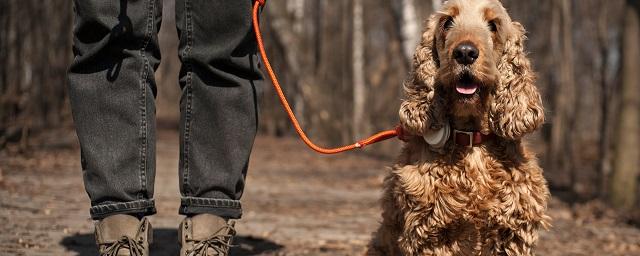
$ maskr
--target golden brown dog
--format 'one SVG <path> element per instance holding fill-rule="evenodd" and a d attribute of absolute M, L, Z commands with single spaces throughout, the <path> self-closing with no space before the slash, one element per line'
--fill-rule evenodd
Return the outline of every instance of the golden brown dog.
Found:
<path fill-rule="evenodd" d="M 535 77 L 523 48 L 525 29 L 517 22 L 512 21 L 499 0 L 451 0 L 444 4 L 442 10 L 431 16 L 414 57 L 414 70 L 404 86 L 406 97 L 400 108 L 400 120 L 405 131 L 411 135 L 398 162 L 384 181 L 384 188 L 382 222 L 368 248 L 368 255 L 532 255 L 537 238 L 537 229 L 549 227 L 549 217 L 545 214 L 549 191 L 535 156 L 527 149 L 522 141 L 523 136 L 536 130 L 544 121 L 544 112 L 540 96 L 534 83 Z M 441 145 L 428 144 L 422 136 L 442 131 L 451 127 L 450 138 Z"/>

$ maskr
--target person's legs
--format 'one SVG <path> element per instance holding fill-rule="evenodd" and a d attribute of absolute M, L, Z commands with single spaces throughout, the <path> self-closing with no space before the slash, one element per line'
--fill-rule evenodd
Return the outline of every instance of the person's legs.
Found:
<path fill-rule="evenodd" d="M 75 16 L 74 33 L 74 48 L 75 58 L 68 72 L 70 101 L 77 132 L 81 147 L 81 156 L 85 187 L 91 201 L 90 211 L 92 218 L 98 220 L 116 214 L 128 214 L 141 216 L 156 213 L 153 198 L 153 189 L 155 170 L 155 114 L 154 97 L 156 93 L 156 85 L 154 81 L 154 71 L 158 66 L 160 55 L 157 43 L 157 32 L 159 28 L 161 16 L 161 0 L 141 0 L 137 1 L 117 0 L 75 0 L 74 5 Z"/>
<path fill-rule="evenodd" d="M 258 115 L 258 98 L 261 93 L 262 75 L 258 66 L 257 50 L 251 22 L 252 0 L 176 0 L 176 19 L 180 40 L 179 56 L 183 64 L 179 81 L 183 92 L 181 100 L 180 153 L 180 190 L 182 194 L 180 213 L 189 216 L 205 213 L 211 214 L 227 219 L 239 219 L 242 213 L 240 201 L 244 186 L 249 157 L 257 129 Z"/>

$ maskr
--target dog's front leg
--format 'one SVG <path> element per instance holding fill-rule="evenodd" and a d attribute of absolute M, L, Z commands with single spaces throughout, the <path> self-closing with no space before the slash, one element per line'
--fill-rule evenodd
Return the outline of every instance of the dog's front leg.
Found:
<path fill-rule="evenodd" d="M 536 242 L 538 238 L 538 225 L 529 223 L 521 225 L 518 229 L 503 228 L 499 232 L 499 237 L 493 252 L 492 255 L 524 256 L 532 256 L 536 254 L 533 251 Z"/>

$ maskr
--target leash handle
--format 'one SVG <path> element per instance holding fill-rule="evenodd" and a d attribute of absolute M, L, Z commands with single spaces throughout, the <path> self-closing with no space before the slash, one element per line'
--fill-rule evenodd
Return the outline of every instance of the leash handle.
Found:
<path fill-rule="evenodd" d="M 395 129 L 383 131 L 355 143 L 335 148 L 324 148 L 317 145 L 309 139 L 301 127 L 290 106 L 285 96 L 274 71 L 273 70 L 266 53 L 260 28 L 258 16 L 260 7 L 265 5 L 266 0 L 256 0 L 253 7 L 252 20 L 253 18 L 253 26 L 257 42 L 260 55 L 272 83 L 281 103 L 296 131 L 299 136 L 306 145 L 318 153 L 327 154 L 335 154 L 359 148 L 395 137 L 402 134 L 401 126 L 397 126 Z"/>

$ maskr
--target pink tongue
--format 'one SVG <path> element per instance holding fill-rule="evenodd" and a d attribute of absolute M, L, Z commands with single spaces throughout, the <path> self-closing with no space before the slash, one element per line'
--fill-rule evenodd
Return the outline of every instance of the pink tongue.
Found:
<path fill-rule="evenodd" d="M 478 87 L 476 86 L 478 85 L 471 85 L 473 86 L 465 87 L 456 86 L 456 89 L 458 93 L 463 94 L 470 95 L 475 93 Z"/>

